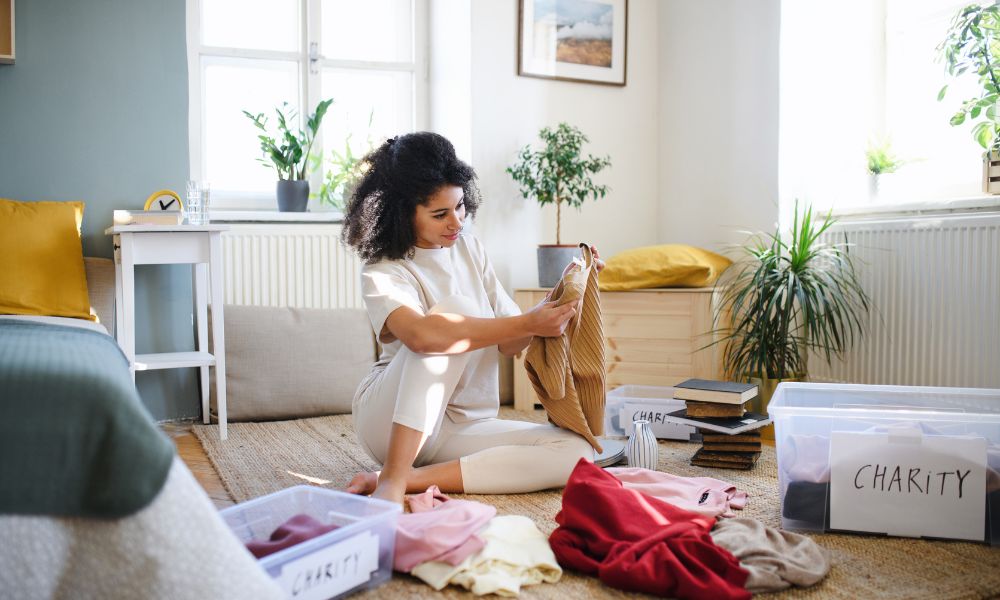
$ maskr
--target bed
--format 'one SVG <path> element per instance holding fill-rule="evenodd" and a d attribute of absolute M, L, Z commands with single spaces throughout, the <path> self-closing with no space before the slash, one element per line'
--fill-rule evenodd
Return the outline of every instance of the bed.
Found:
<path fill-rule="evenodd" d="M 140 402 L 130 376 L 126 360 L 102 323 L 112 323 L 114 267 L 111 260 L 87 258 L 85 264 L 90 301 L 100 323 L 56 317 L 0 316 L 0 540 L 0 597 L 26 599 L 79 598 L 264 599 L 284 596 L 219 517 L 213 505 Z"/>

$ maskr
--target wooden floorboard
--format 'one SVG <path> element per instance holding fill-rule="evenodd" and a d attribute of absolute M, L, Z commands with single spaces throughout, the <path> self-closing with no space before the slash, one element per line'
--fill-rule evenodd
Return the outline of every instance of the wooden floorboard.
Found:
<path fill-rule="evenodd" d="M 235 504 L 233 499 L 226 490 L 214 467 L 208 458 L 200 442 L 192 433 L 190 423 L 165 423 L 160 426 L 174 441 L 179 456 L 185 463 L 194 475 L 196 480 L 202 487 L 218 509 L 224 508 Z"/>

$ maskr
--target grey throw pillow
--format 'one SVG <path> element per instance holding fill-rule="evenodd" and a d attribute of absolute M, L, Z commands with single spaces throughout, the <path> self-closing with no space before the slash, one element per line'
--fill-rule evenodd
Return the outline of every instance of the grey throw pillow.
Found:
<path fill-rule="evenodd" d="M 361 380 L 369 371 L 376 358 L 375 339 L 365 311 L 361 309 L 307 309 L 225 305 L 225 330 L 227 390 L 227 420 L 234 421 L 289 419 L 351 412 L 352 399 Z M 216 399 L 213 394 L 212 413 L 217 414 Z"/>

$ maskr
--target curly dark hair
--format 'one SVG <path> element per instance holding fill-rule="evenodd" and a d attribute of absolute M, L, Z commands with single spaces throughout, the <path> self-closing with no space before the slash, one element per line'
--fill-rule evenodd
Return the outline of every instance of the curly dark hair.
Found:
<path fill-rule="evenodd" d="M 457 157 L 453 146 L 444 136 L 429 132 L 416 132 L 390 139 L 364 157 L 362 167 L 364 173 L 346 204 L 341 239 L 354 249 L 364 262 L 371 264 L 384 258 L 401 259 L 411 254 L 416 241 L 413 218 L 418 204 L 427 204 L 428 198 L 443 186 L 450 185 L 461 187 L 464 192 L 464 202 L 467 219 L 474 216 L 481 200 L 474 169 Z"/>

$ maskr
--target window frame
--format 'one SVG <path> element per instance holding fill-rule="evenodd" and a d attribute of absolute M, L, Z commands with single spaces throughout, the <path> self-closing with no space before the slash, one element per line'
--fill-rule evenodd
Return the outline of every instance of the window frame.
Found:
<path fill-rule="evenodd" d="M 959 190 L 951 183 L 934 190 L 932 197 L 907 199 L 903 196 L 894 200 L 866 204 L 864 199 L 835 203 L 828 207 L 820 206 L 824 212 L 829 209 L 836 216 L 929 215 L 947 213 L 978 212 L 985 210 L 996 210 L 1000 205 L 1000 197 L 970 188 Z M 899 39 L 891 29 L 895 25 L 896 15 L 890 11 L 890 1 L 880 0 L 881 31 L 877 54 L 871 56 L 871 63 L 881 70 L 880 79 L 871 91 L 880 97 L 870 103 L 874 114 L 878 116 L 875 123 L 884 131 L 894 126 L 889 115 L 894 105 L 890 104 L 890 55 Z M 797 183 L 779 174 L 779 219 L 783 225 L 791 222 L 792 203 L 795 198 L 804 199 Z M 783 130 L 787 127 L 785 109 L 779 109 L 779 144 L 785 143 Z M 779 151 L 779 173 L 794 166 L 786 160 L 785 152 L 791 154 L 794 150 Z M 790 75 L 784 72 L 784 53 L 793 51 L 781 47 L 779 57 L 779 82 Z M 780 102 L 785 103 L 786 99 L 782 90 Z M 942 76 L 942 83 L 952 83 Z M 790 0 L 782 0 L 783 4 Z"/>
<path fill-rule="evenodd" d="M 201 0 L 186 0 L 186 36 L 189 95 L 188 129 L 189 179 L 203 181 L 206 154 L 204 145 L 205 101 L 204 97 L 202 59 L 206 57 L 240 60 L 270 60 L 293 61 L 297 63 L 299 105 L 295 107 L 300 115 L 308 115 L 321 99 L 322 72 L 326 68 L 373 71 L 406 72 L 412 74 L 412 124 L 415 131 L 426 129 L 429 122 L 429 0 L 411 0 L 412 28 L 412 61 L 382 61 L 334 59 L 320 55 L 320 39 L 322 0 L 297 0 L 299 12 L 300 45 L 298 51 L 283 51 L 210 46 L 201 44 Z M 213 210 L 226 209 L 276 211 L 276 192 L 241 192 L 213 188 Z M 318 171 L 309 175 L 310 190 L 318 190 L 322 182 L 322 172 Z M 323 149 L 324 141 L 320 132 L 313 148 Z M 332 208 L 313 206 L 325 212 Z"/>

